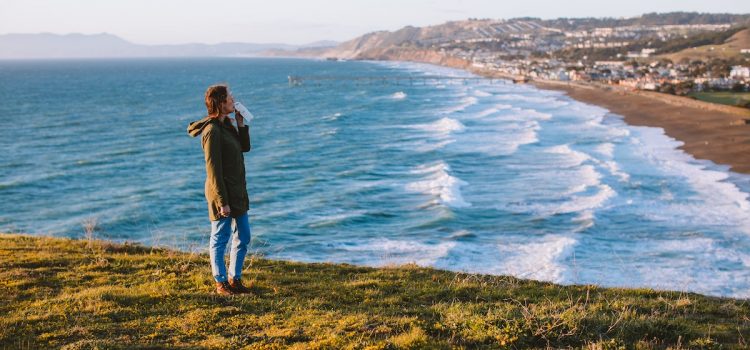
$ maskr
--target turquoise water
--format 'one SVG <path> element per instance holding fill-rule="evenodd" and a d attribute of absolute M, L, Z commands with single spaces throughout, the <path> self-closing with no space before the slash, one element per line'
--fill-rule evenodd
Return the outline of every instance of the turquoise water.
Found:
<path fill-rule="evenodd" d="M 254 252 L 272 258 L 306 261 L 333 261 L 375 266 L 409 262 L 459 271 L 504 274 L 556 282 L 664 288 L 738 297 L 750 297 L 750 207 L 747 190 L 750 179 L 705 161 L 698 161 L 676 148 L 681 144 L 663 134 L 661 129 L 629 126 L 607 110 L 575 101 L 562 94 L 504 82 L 456 83 L 433 82 L 423 85 L 332 83 L 290 88 L 287 75 L 407 76 L 434 75 L 467 76 L 464 72 L 432 66 L 403 63 L 346 62 L 276 59 L 0 61 L 0 112 L 6 135 L 0 139 L 0 231 L 83 238 L 85 223 L 95 222 L 97 237 L 204 251 L 208 241 L 209 225 L 203 193 L 204 170 L 200 141 L 185 134 L 187 124 L 204 116 L 203 93 L 208 85 L 225 81 L 257 117 L 251 124 L 252 151 L 246 155 Z"/>

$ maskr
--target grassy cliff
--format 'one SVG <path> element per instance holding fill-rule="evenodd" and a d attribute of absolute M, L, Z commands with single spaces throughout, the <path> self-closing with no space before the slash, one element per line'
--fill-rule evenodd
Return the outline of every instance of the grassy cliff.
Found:
<path fill-rule="evenodd" d="M 0 234 L 0 348 L 51 348 L 82 349 L 105 348 L 245 348 L 340 349 L 461 348 L 471 349 L 558 348 L 620 349 L 707 348 L 736 349 L 747 348 L 750 341 L 750 306 L 747 301 L 665 291 L 601 288 L 594 286 L 563 286 L 508 277 L 457 273 L 408 265 L 395 267 L 373 268 L 327 263 L 309 264 L 250 257 L 244 280 L 252 283 L 255 295 L 224 297 L 214 295 L 207 256 L 126 244 Z"/>

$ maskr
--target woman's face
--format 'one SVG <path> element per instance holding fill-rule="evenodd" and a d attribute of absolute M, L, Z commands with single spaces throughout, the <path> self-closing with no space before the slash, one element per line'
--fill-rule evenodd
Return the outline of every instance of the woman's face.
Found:
<path fill-rule="evenodd" d="M 221 107 L 223 114 L 227 114 L 231 113 L 235 111 L 234 102 L 233 96 L 232 96 L 231 92 L 227 94 L 227 97 L 225 101 L 221 106 Z"/>

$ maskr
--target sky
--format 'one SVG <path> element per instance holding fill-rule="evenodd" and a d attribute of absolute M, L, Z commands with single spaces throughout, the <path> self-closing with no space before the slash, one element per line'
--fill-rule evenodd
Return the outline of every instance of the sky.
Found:
<path fill-rule="evenodd" d="M 344 41 L 372 31 L 381 30 L 395 30 L 408 25 L 423 26 L 469 18 L 489 18 L 504 19 L 529 16 L 546 19 L 564 17 L 631 17 L 651 12 L 692 11 L 718 13 L 750 13 L 750 0 L 565 0 L 528 0 L 516 1 L 484 0 L 325 0 L 226 0 L 220 1 L 198 0 L 0 0 L 0 34 L 45 32 L 58 34 L 79 33 L 87 34 L 110 33 L 137 44 L 165 44 L 239 42 L 303 44 L 321 40 Z"/>

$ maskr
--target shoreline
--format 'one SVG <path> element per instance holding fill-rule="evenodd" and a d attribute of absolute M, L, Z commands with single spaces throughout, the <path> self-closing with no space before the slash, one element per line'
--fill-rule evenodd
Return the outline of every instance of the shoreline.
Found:
<path fill-rule="evenodd" d="M 592 83 L 567 82 L 543 80 L 532 80 L 527 83 L 540 89 L 562 91 L 575 100 L 604 108 L 615 114 L 621 115 L 626 123 L 630 125 L 662 128 L 666 135 L 683 143 L 679 148 L 697 159 L 708 160 L 718 165 L 727 165 L 732 172 L 750 175 L 750 109 L 736 107 L 695 100 L 689 98 L 648 91 L 632 91 L 624 87 Z M 444 56 L 437 52 L 426 50 L 417 50 L 410 52 L 388 52 L 368 59 L 424 63 L 464 70 L 482 77 L 489 78 L 514 80 L 515 76 L 475 67 L 467 60 L 454 57 Z"/>
<path fill-rule="evenodd" d="M 695 101 L 687 98 L 661 94 L 654 92 L 635 92 L 619 89 L 606 90 L 602 87 L 577 84 L 569 84 L 536 80 L 529 83 L 540 89 L 563 91 L 573 99 L 605 108 L 611 112 L 623 116 L 625 122 L 630 125 L 662 128 L 666 135 L 684 143 L 679 148 L 697 159 L 709 160 L 718 165 L 727 165 L 731 171 L 750 175 L 750 123 L 750 110 L 727 106 L 702 106 L 705 102 Z"/>

